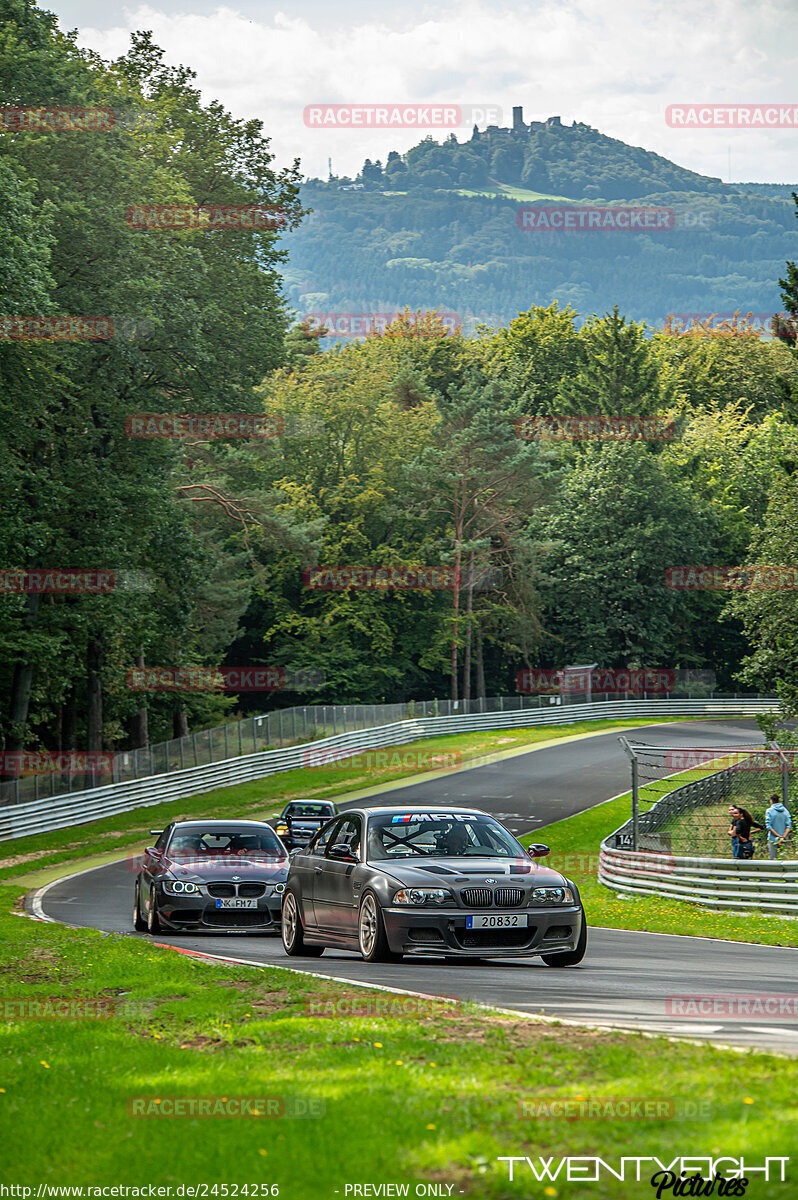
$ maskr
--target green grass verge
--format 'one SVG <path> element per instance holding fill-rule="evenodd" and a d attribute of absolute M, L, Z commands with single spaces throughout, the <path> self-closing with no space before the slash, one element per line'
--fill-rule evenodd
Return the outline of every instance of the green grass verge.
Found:
<path fill-rule="evenodd" d="M 621 1156 L 712 1156 L 745 1154 L 749 1163 L 787 1154 L 798 1137 L 798 1061 L 634 1035 L 536 1023 L 458 1006 L 447 1017 L 423 1013 L 321 1018 L 306 1016 L 308 1003 L 366 999 L 381 995 L 280 970 L 210 965 L 139 939 L 37 923 L 10 914 L 19 889 L 0 887 L 0 996 L 0 1099 L 3 1181 L 7 1185 L 277 1184 L 283 1200 L 343 1199 L 345 1184 L 410 1183 L 452 1183 L 454 1194 L 501 1200 L 559 1196 L 574 1200 L 601 1200 L 654 1195 L 647 1182 L 534 1183 L 528 1175 L 511 1184 L 499 1155 L 598 1156 L 616 1165 Z M 132 1116 L 127 1104 L 138 1096 L 148 1111 L 170 1097 L 297 1097 L 324 1108 L 315 1118 L 148 1118 Z M 589 1099 L 669 1098 L 677 1110 L 654 1120 L 598 1119 L 577 1121 L 522 1117 L 521 1102 L 580 1097 Z M 117 1011 L 105 1020 L 10 1020 L 8 1001 L 56 996 L 112 999 Z M 753 1197 L 783 1200 L 788 1188 L 754 1178 Z"/>
<path fill-rule="evenodd" d="M 455 756 L 463 765 L 488 754 L 508 752 L 528 745 L 602 731 L 663 723 L 661 718 L 637 721 L 584 721 L 558 727 L 541 726 L 455 735 L 416 741 L 319 768 L 307 768 L 271 775 L 262 779 L 116 815 L 95 822 L 5 842 L 0 863 L 0 879 L 13 878 L 44 867 L 114 851 L 120 854 L 129 848 L 140 849 L 151 828 L 159 828 L 176 819 L 207 816 L 224 817 L 261 817 L 274 815 L 287 801 L 296 797 L 326 798 L 347 795 L 410 777 L 418 760 L 429 765 L 430 772 Z"/>
<path fill-rule="evenodd" d="M 575 879 L 580 889 L 590 925 L 621 929 L 696 936 L 795 947 L 798 942 L 798 923 L 754 911 L 742 913 L 719 912 L 696 903 L 665 898 L 619 893 L 597 882 L 600 842 L 630 817 L 631 799 L 626 795 L 542 828 L 520 840 L 525 844 L 540 840 L 551 847 L 551 857 L 540 861 L 548 863 Z M 706 769 L 685 772 L 667 785 L 672 789 L 707 773 Z M 668 789 L 660 784 L 656 794 L 661 795 Z"/>

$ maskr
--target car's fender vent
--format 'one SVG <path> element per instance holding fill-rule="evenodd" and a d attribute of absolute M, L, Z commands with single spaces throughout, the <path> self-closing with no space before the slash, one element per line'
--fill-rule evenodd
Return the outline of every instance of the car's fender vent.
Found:
<path fill-rule="evenodd" d="M 573 931 L 572 926 L 552 926 L 544 933 L 544 940 L 556 939 L 557 940 L 563 940 L 571 938 Z"/>
<path fill-rule="evenodd" d="M 434 928 L 412 927 L 408 929 L 408 939 L 420 943 L 440 943 L 444 942 L 444 938 L 440 931 Z"/>

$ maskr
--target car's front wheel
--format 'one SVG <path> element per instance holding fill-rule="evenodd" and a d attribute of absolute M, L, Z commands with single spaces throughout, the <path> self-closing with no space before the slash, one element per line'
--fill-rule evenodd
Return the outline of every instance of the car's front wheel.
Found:
<path fill-rule="evenodd" d="M 325 946 L 309 944 L 304 941 L 304 932 L 297 898 L 293 892 L 289 891 L 285 895 L 282 911 L 282 939 L 285 952 L 290 956 L 319 957 L 323 952 Z"/>
<path fill-rule="evenodd" d="M 146 932 L 148 927 L 146 922 L 141 913 L 140 900 L 140 883 L 137 879 L 134 892 L 133 920 L 134 928 L 137 932 Z"/>
<path fill-rule="evenodd" d="M 157 905 L 155 895 L 155 889 L 151 887 L 150 892 L 149 908 L 146 925 L 150 935 L 156 935 L 163 932 L 157 910 Z"/>
<path fill-rule="evenodd" d="M 587 926 L 583 909 L 581 915 L 581 929 L 577 945 L 573 951 L 547 954 L 541 955 L 542 960 L 551 967 L 569 967 L 577 965 L 581 962 L 585 955 L 587 947 Z"/>
<path fill-rule="evenodd" d="M 385 929 L 384 921 L 379 903 L 374 893 L 368 890 L 362 898 L 358 918 L 358 939 L 360 951 L 364 960 L 368 962 L 383 962 L 396 961 L 402 957 L 390 950 Z"/>

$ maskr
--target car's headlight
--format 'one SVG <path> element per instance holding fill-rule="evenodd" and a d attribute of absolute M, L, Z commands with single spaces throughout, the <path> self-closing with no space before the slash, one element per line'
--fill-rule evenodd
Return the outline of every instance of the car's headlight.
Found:
<path fill-rule="evenodd" d="M 190 894 L 197 894 L 200 890 L 198 886 L 192 882 L 188 881 L 172 880 L 165 880 L 163 884 L 164 890 L 167 894 L 179 895 Z"/>
<path fill-rule="evenodd" d="M 540 887 L 532 890 L 531 897 L 531 902 L 534 904 L 538 903 L 543 904 L 561 904 L 574 902 L 574 897 L 570 888 L 566 887 Z"/>
<path fill-rule="evenodd" d="M 284 835 L 288 833 L 288 829 L 287 825 L 283 823 L 278 823 L 275 828 L 278 835 Z"/>
<path fill-rule="evenodd" d="M 394 893 L 393 904 L 418 906 L 429 905 L 441 905 L 453 902 L 453 897 L 451 892 L 445 889 L 435 888 L 406 888 Z"/>

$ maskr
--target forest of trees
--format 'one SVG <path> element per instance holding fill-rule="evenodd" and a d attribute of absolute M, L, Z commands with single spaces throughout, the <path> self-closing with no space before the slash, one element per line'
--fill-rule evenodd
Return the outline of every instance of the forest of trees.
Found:
<path fill-rule="evenodd" d="M 116 320 L 119 335 L 99 342 L 0 341 L 0 441 L 4 473 L 0 566 L 9 571 L 75 568 L 112 570 L 120 585 L 107 595 L 1 594 L 0 733 L 4 749 L 126 749 L 218 723 L 237 713 L 305 702 L 350 703 L 508 693 L 520 668 L 597 661 L 602 666 L 713 670 L 720 689 L 798 687 L 795 592 L 673 591 L 664 574 L 674 564 L 794 563 L 798 558 L 798 360 L 793 339 L 765 340 L 736 322 L 721 330 L 650 333 L 624 313 L 622 278 L 604 315 L 534 294 L 499 328 L 451 334 L 435 314 L 407 311 L 381 334 L 325 350 L 312 330 L 292 321 L 281 278 L 296 267 L 285 249 L 304 216 L 298 166 L 277 172 L 259 121 L 238 121 L 217 104 L 202 104 L 190 71 L 170 69 L 148 35 L 137 35 L 128 54 L 111 64 L 83 51 L 28 0 L 4 0 L 0 60 L 16 104 L 103 105 L 138 116 L 101 134 L 8 133 L 0 143 L 3 314 L 106 314 Z M 258 664 L 321 674 L 323 684 L 266 695 L 131 689 L 132 667 L 206 668 Z M 142 204 L 269 204 L 285 212 L 288 230 L 138 232 L 125 222 L 127 207 Z M 137 413 L 242 413 L 279 415 L 281 436 L 262 438 L 131 439 L 125 423 Z M 674 432 L 664 440 L 528 440 L 518 435 L 519 417 L 562 414 L 660 415 Z M 454 586 L 443 590 L 315 589 L 305 585 L 306 570 L 316 566 L 454 567 Z M 360 228 L 361 250 L 327 246 L 366 287 L 376 286 L 373 246 Z M 798 313 L 798 272 L 781 258 L 767 283 L 787 310 Z M 418 200 L 414 216 L 435 231 L 434 210 Z M 750 251 L 761 275 L 766 250 Z"/>

